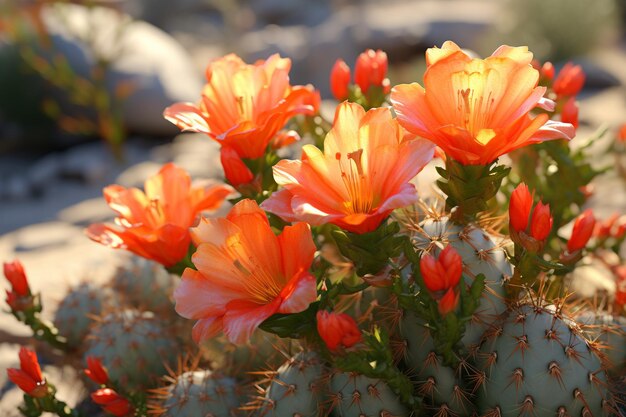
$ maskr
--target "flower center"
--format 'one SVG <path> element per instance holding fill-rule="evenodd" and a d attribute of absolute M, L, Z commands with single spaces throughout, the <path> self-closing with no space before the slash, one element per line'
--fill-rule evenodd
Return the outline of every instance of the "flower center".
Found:
<path fill-rule="evenodd" d="M 348 194 L 349 200 L 343 203 L 349 214 L 370 213 L 374 205 L 374 198 L 370 180 L 365 175 L 362 162 L 363 148 L 356 151 L 347 153 L 345 159 L 341 153 L 337 152 L 335 157 L 339 163 L 342 181 Z"/>
<path fill-rule="evenodd" d="M 490 90 L 485 98 L 485 86 L 483 82 L 473 87 L 457 90 L 457 109 L 462 118 L 462 125 L 464 129 L 471 133 L 480 144 L 485 145 L 489 143 L 496 135 L 494 130 L 487 127 L 490 121 L 495 101 Z M 483 77 L 487 76 L 477 73 L 469 74 L 469 85 L 478 83 L 474 79 L 476 76 Z"/>
<path fill-rule="evenodd" d="M 252 299 L 260 304 L 267 304 L 275 299 L 280 293 L 282 289 L 277 282 L 259 263 L 254 257 L 248 257 L 247 262 L 243 262 L 239 259 L 234 259 L 233 264 L 245 277 L 242 283 Z"/>

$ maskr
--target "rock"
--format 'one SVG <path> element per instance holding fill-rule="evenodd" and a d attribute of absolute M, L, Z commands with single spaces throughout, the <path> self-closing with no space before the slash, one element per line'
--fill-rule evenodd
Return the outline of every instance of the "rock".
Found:
<path fill-rule="evenodd" d="M 188 54 L 171 36 L 146 22 L 134 21 L 127 15 L 105 7 L 87 7 L 75 4 L 57 4 L 43 6 L 42 18 L 51 37 L 54 52 L 63 55 L 76 73 L 83 77 L 88 77 L 96 57 L 112 61 L 106 78 L 109 94 L 113 97 L 119 88 L 129 88 L 130 94 L 123 102 L 123 119 L 129 131 L 152 135 L 170 135 L 178 130 L 162 118 L 164 108 L 178 101 L 193 101 L 198 100 L 202 86 L 202 79 Z M 93 37 L 90 46 L 83 40 Z M 41 51 L 43 55 L 49 52 Z"/>

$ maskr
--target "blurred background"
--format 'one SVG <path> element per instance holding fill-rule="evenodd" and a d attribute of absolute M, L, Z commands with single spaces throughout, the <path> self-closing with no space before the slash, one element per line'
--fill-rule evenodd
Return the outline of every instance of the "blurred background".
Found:
<path fill-rule="evenodd" d="M 540 61 L 551 60 L 558 69 L 570 59 L 582 65 L 588 75 L 580 111 L 582 131 L 592 131 L 604 124 L 612 129 L 626 120 L 626 40 L 623 29 L 626 21 L 626 2 L 622 0 L 395 0 L 381 1 L 331 0 L 111 0 L 91 1 L 3 0 L 0 11 L 0 235 L 30 224 L 60 219 L 80 226 L 111 213 L 97 210 L 101 187 L 112 182 L 140 185 L 142 178 L 170 159 L 189 169 L 194 176 L 221 176 L 214 144 L 190 135 L 180 136 L 178 130 L 162 118 L 163 108 L 177 101 L 197 101 L 203 84 L 204 70 L 210 60 L 233 51 L 250 63 L 276 52 L 293 59 L 292 84 L 313 84 L 326 99 L 330 99 L 328 77 L 333 63 L 340 57 L 352 66 L 357 55 L 367 48 L 382 49 L 389 55 L 391 84 L 420 81 L 425 67 L 423 58 L 425 49 L 449 39 L 485 57 L 501 44 L 528 45 Z M 94 203 L 70 208 L 92 198 Z"/>

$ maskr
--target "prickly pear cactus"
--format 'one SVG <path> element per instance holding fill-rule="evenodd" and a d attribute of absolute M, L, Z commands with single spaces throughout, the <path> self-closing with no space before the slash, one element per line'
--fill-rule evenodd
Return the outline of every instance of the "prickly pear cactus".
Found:
<path fill-rule="evenodd" d="M 626 369 L 626 318 L 607 314 L 586 311 L 576 317 L 576 321 L 579 322 L 588 339 L 597 343 L 607 362 L 605 367 L 609 373 L 617 376 L 623 374 L 623 370 Z"/>
<path fill-rule="evenodd" d="M 476 348 L 482 335 L 493 321 L 506 310 L 504 282 L 512 276 L 512 267 L 506 258 L 501 242 L 474 224 L 466 225 L 459 225 L 452 222 L 446 217 L 425 218 L 418 226 L 410 227 L 415 247 L 419 250 L 435 254 L 449 244 L 453 246 L 462 258 L 467 285 L 471 284 L 472 277 L 484 273 L 486 287 L 480 304 L 466 330 L 463 342 L 468 348 Z"/>
<path fill-rule="evenodd" d="M 478 389 L 477 407 L 480 414 L 486 416 L 516 417 L 529 415 L 574 416 L 607 416 L 611 402 L 607 384 L 607 378 L 599 357 L 584 338 L 575 322 L 564 318 L 552 308 L 539 307 L 527 304 L 516 308 L 486 336 L 479 353 L 479 365 L 484 374 L 483 384 Z"/>
<path fill-rule="evenodd" d="M 100 316 L 102 309 L 105 304 L 109 303 L 112 298 L 112 291 L 107 288 L 100 288 L 90 283 L 82 283 L 71 289 L 65 297 L 60 303 L 55 314 L 54 323 L 60 334 L 66 338 L 70 347 L 77 348 L 81 345 L 84 339 L 87 335 L 95 317 Z"/>
<path fill-rule="evenodd" d="M 113 286 L 126 300 L 131 307 L 149 311 L 157 311 L 162 312 L 167 311 L 174 312 L 173 307 L 172 296 L 177 280 L 175 276 L 169 273 L 158 263 L 138 257 L 132 257 L 129 263 L 118 268 L 113 280 Z"/>
<path fill-rule="evenodd" d="M 469 363 L 462 361 L 457 370 L 444 365 L 434 349 L 434 343 L 429 331 L 424 325 L 424 321 L 418 318 L 412 312 L 406 312 L 401 322 L 400 329 L 401 334 L 405 341 L 404 359 L 408 368 L 408 373 L 416 383 L 416 391 L 424 400 L 424 406 L 429 415 L 439 415 L 470 416 L 475 409 L 471 401 L 472 397 L 472 392 L 467 381 L 473 381 L 476 371 Z"/>
<path fill-rule="evenodd" d="M 87 349 L 84 356 L 97 356 L 108 369 L 111 380 L 128 388 L 139 388 L 151 386 L 156 379 L 165 373 L 164 363 L 170 362 L 177 353 L 178 349 L 175 339 L 161 326 L 160 321 L 150 312 L 142 312 L 135 310 L 122 310 L 105 316 L 99 319 L 87 337 Z"/>
<path fill-rule="evenodd" d="M 350 373 L 339 373 L 332 375 L 330 382 L 330 397 L 329 401 L 332 409 L 331 415 L 335 417 L 377 417 L 382 416 L 389 417 L 396 416 L 400 417 L 409 416 L 410 413 L 400 401 L 397 396 L 383 381 L 372 379 L 361 375 Z"/>
<path fill-rule="evenodd" d="M 265 405 L 262 412 L 263 416 L 285 416 L 316 417 L 320 415 L 324 415 L 323 410 L 326 398 L 326 391 L 327 381 L 324 377 L 327 373 L 323 364 L 317 354 L 313 352 L 301 352 L 282 365 L 273 377 L 265 395 Z"/>
<path fill-rule="evenodd" d="M 197 417 L 201 416 L 224 417 L 232 417 L 239 414 L 238 407 L 244 402 L 238 382 L 233 378 L 214 375 L 211 371 L 207 370 L 185 372 L 178 376 L 168 388 L 163 392 L 163 401 L 160 406 L 163 417 Z"/>

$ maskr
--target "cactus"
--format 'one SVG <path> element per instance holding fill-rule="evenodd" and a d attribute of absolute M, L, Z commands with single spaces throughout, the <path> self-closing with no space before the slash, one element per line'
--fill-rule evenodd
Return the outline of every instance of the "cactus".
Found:
<path fill-rule="evenodd" d="M 107 288 L 98 288 L 90 283 L 82 283 L 71 289 L 65 297 L 60 303 L 55 314 L 54 323 L 60 334 L 66 338 L 69 346 L 74 349 L 80 347 L 83 341 L 89 332 L 89 328 L 93 322 L 95 317 L 100 316 L 104 305 L 111 302 L 112 296 L 112 292 Z"/>
<path fill-rule="evenodd" d="M 317 354 L 313 352 L 301 352 L 283 364 L 271 378 L 270 385 L 266 391 L 262 415 L 273 416 L 285 416 L 316 417 L 323 414 L 323 408 L 326 396 L 325 369 Z"/>
<path fill-rule="evenodd" d="M 196 417 L 201 416 L 224 417 L 232 417 L 238 414 L 238 408 L 243 401 L 242 392 L 236 380 L 229 377 L 217 376 L 208 370 L 198 370 L 186 372 L 173 379 L 172 384 L 160 392 L 162 401 L 159 408 L 162 417 Z"/>
<path fill-rule="evenodd" d="M 393 392 L 383 381 L 373 379 L 353 373 L 337 373 L 331 376 L 330 385 L 330 402 L 332 411 L 331 415 L 335 417 L 376 417 L 383 416 L 387 417 L 398 416 L 404 417 L 410 415 L 410 411 L 405 408 L 398 398 Z"/>
<path fill-rule="evenodd" d="M 608 314 L 597 313 L 590 311 L 586 311 L 576 317 L 576 321 L 579 323 L 589 339 L 597 343 L 606 360 L 606 368 L 609 373 L 616 376 L 626 368 L 626 317 L 612 316 Z"/>
<path fill-rule="evenodd" d="M 521 415 L 592 416 L 597 417 L 608 414 L 611 402 L 606 382 L 607 378 L 599 357 L 584 338 L 575 322 L 565 318 L 555 309 L 526 304 L 513 309 L 506 318 L 487 334 L 479 353 L 479 365 L 484 374 L 483 384 L 478 390 L 477 405 L 479 413 L 484 416 L 516 417 Z"/>
<path fill-rule="evenodd" d="M 177 277 L 167 272 L 162 266 L 155 262 L 138 257 L 132 257 L 129 264 L 119 267 L 113 280 L 113 286 L 124 298 L 129 306 L 142 310 L 164 312 L 174 312 L 173 306 L 172 297 L 175 286 L 177 282 Z"/>
<path fill-rule="evenodd" d="M 506 257 L 502 244 L 497 242 L 496 238 L 490 235 L 475 224 L 463 225 L 455 224 L 446 217 L 435 217 L 426 219 L 417 225 L 408 225 L 415 246 L 419 251 L 438 252 L 448 244 L 453 246 L 461 256 L 463 261 L 466 283 L 470 286 L 472 278 L 479 274 L 484 274 L 486 287 L 482 300 L 471 321 L 468 325 L 462 341 L 467 348 L 471 350 L 476 348 L 483 334 L 488 328 L 506 309 L 504 283 L 512 276 L 512 268 Z"/>
<path fill-rule="evenodd" d="M 167 333 L 153 313 L 133 310 L 125 310 L 113 313 L 100 318 L 92 328 L 87 338 L 87 349 L 84 357 L 90 356 L 99 357 L 108 370 L 111 380 L 129 389 L 136 387 L 140 388 L 151 386 L 154 381 L 165 372 L 165 364 L 178 349 L 174 338 Z"/>
<path fill-rule="evenodd" d="M 441 359 L 435 352 L 432 338 L 423 321 L 410 312 L 406 312 L 401 322 L 400 331 L 406 342 L 405 359 L 409 374 L 416 382 L 417 394 L 423 398 L 425 409 L 433 415 L 441 415 L 468 416 L 472 414 L 474 408 L 471 402 L 472 394 L 466 381 L 471 381 L 474 370 L 466 361 L 462 361 L 457 370 L 441 364 Z"/>

